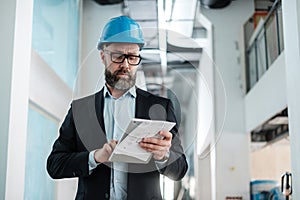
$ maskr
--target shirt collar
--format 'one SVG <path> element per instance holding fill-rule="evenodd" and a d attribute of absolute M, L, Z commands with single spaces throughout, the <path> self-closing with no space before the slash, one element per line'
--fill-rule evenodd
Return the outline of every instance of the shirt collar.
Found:
<path fill-rule="evenodd" d="M 122 97 L 128 95 L 126 94 L 130 94 L 132 97 L 136 98 L 136 87 L 134 86 L 132 87 L 122 95 Z M 114 98 L 110 93 L 106 84 L 104 86 L 104 91 L 103 93 L 104 97 L 108 97 L 109 96 L 113 98 Z"/>

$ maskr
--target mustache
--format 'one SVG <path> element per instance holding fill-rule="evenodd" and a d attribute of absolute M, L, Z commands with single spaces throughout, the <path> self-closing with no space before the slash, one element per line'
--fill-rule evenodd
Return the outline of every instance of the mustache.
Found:
<path fill-rule="evenodd" d="M 116 71 L 115 70 L 114 75 L 124 74 L 130 76 L 130 72 L 126 70 L 122 69 Z"/>

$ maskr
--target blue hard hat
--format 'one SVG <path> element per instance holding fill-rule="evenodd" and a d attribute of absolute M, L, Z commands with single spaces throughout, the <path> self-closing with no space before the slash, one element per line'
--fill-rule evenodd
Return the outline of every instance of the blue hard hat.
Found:
<path fill-rule="evenodd" d="M 141 50 L 144 45 L 144 40 L 143 36 L 142 31 L 139 24 L 137 22 L 126 16 L 118 16 L 120 17 L 113 18 L 106 24 L 102 32 L 102 34 L 98 43 L 97 50 L 101 50 L 103 46 L 103 44 L 108 43 L 113 43 L 117 42 L 124 43 L 135 43 L 139 45 Z"/>

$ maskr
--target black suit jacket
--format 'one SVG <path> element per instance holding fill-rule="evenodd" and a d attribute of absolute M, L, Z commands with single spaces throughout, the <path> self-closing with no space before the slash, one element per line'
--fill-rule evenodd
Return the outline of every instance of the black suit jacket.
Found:
<path fill-rule="evenodd" d="M 79 177 L 78 189 L 76 199 L 96 200 L 103 199 L 109 199 L 110 189 L 110 181 L 111 169 L 108 163 L 98 165 L 89 175 L 88 161 L 89 151 L 102 147 L 106 140 L 103 116 L 103 107 L 104 106 L 103 89 L 101 91 L 88 97 L 73 101 L 70 109 L 60 129 L 60 133 L 58 138 L 54 143 L 52 151 L 47 160 L 47 170 L 50 176 L 55 179 L 75 177 Z M 159 175 L 160 173 L 174 180 L 179 180 L 184 177 L 188 167 L 179 136 L 178 131 L 178 124 L 170 131 L 173 135 L 168 164 L 163 169 L 157 170 L 156 166 L 153 159 L 147 164 L 128 164 L 127 199 L 130 200 L 162 199 L 160 189 Z M 175 122 L 176 121 L 172 104 L 170 100 L 150 94 L 150 93 L 137 88 L 136 107 L 135 117 L 137 118 L 165 120 Z M 86 124 L 94 124 L 90 126 Z"/>

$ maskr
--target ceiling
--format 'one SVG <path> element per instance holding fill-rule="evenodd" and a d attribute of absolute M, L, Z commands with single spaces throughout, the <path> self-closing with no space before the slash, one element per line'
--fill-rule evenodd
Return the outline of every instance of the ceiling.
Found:
<path fill-rule="evenodd" d="M 189 0 L 188 4 L 186 0 L 175 0 L 171 1 L 155 0 L 126 0 L 123 4 L 123 13 L 129 16 L 138 22 L 141 26 L 143 30 L 145 41 L 145 45 L 143 53 L 144 63 L 151 64 L 152 61 L 155 65 L 159 63 L 163 66 L 171 62 L 182 62 L 182 58 L 175 56 L 179 54 L 188 56 L 189 61 L 196 60 L 198 61 L 200 57 L 201 48 L 191 41 L 195 27 L 195 16 L 198 0 Z M 164 59 L 166 59 L 166 63 L 161 63 Z M 169 2 L 167 6 L 164 2 Z M 164 55 L 161 53 L 167 53 Z M 162 58 L 162 55 L 166 57 Z"/>
<path fill-rule="evenodd" d="M 286 135 L 288 132 L 288 110 L 286 107 L 285 109 L 275 115 L 259 126 L 251 132 L 251 141 L 254 142 L 269 142 Z"/>
<path fill-rule="evenodd" d="M 151 63 L 155 65 L 161 64 L 163 74 L 164 76 L 167 70 L 166 67 L 168 63 L 181 63 L 184 61 L 192 62 L 199 61 L 201 55 L 202 45 L 206 38 L 206 29 L 201 25 L 197 19 L 197 12 L 199 14 L 200 6 L 208 8 L 208 9 L 223 8 L 229 5 L 232 0 L 93 0 L 102 5 L 113 4 L 122 4 L 122 10 L 123 14 L 129 16 L 138 22 L 141 26 L 143 30 L 145 41 L 145 47 L 143 53 L 143 64 L 150 65 Z M 254 0 L 256 10 L 270 10 L 274 0 Z"/>

